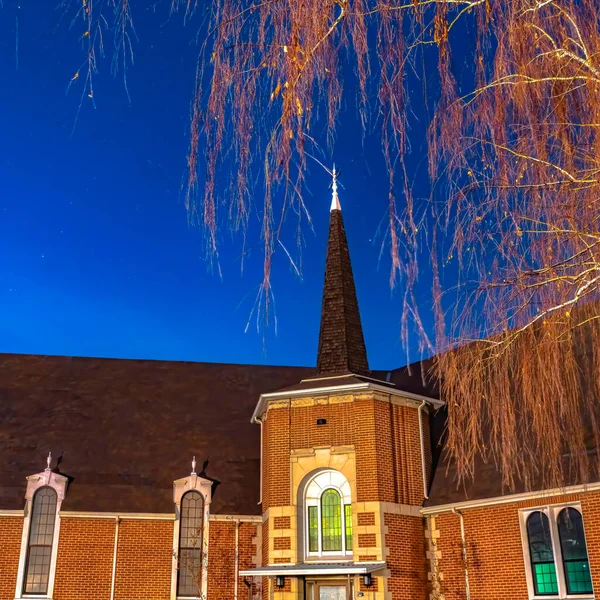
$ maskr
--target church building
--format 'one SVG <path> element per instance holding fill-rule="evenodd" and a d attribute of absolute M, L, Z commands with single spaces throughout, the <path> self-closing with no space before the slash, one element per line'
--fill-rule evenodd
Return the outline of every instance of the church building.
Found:
<path fill-rule="evenodd" d="M 337 193 L 333 191 L 316 368 L 16 355 L 0 356 L 0 600 L 439 600 L 592 600 L 600 586 L 600 482 L 581 485 L 575 481 L 564 489 L 504 490 L 494 465 L 478 461 L 474 479 L 458 487 L 455 467 L 443 444 L 445 405 L 423 364 L 386 371 L 369 369 L 348 245 Z"/>

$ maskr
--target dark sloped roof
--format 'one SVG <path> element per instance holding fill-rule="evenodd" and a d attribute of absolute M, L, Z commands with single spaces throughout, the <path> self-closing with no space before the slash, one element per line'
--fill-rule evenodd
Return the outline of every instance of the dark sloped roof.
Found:
<path fill-rule="evenodd" d="M 500 497 L 508 495 L 540 491 L 551 487 L 555 488 L 560 486 L 554 485 L 549 485 L 544 480 L 543 474 L 539 473 L 530 481 L 526 483 L 516 477 L 513 487 L 509 488 L 503 485 L 502 474 L 492 459 L 485 461 L 480 454 L 475 456 L 472 477 L 459 479 L 457 465 L 447 448 L 443 446 L 438 465 L 435 472 L 426 506 L 433 506 Z M 589 472 L 585 481 L 580 478 L 580 474 L 576 468 L 570 468 L 570 458 L 568 454 L 564 455 L 564 468 L 565 480 L 560 487 L 585 484 L 594 481 L 598 481 L 600 476 L 598 460 L 598 453 L 591 430 L 586 442 L 590 459 Z"/>
<path fill-rule="evenodd" d="M 367 374 L 369 369 L 356 292 L 345 231 L 341 211 L 336 209 L 331 211 L 320 328 L 317 363 L 317 374 L 328 375 L 344 373 Z"/>
<path fill-rule="evenodd" d="M 63 506 L 65 510 L 144 512 L 173 512 L 172 481 L 190 474 L 192 455 L 197 457 L 199 470 L 205 459 L 210 459 L 205 475 L 221 482 L 215 490 L 211 512 L 225 514 L 259 514 L 260 429 L 249 421 L 260 394 L 294 383 L 314 372 L 305 368 L 202 363 L 15 355 L 0 355 L 0 509 L 21 509 L 24 505 L 25 477 L 43 470 L 48 451 L 60 458 L 59 471 L 72 478 Z"/>

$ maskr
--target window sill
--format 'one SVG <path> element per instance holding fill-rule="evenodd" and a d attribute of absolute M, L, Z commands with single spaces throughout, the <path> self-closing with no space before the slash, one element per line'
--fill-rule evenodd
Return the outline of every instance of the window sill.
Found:
<path fill-rule="evenodd" d="M 564 596 L 552 595 L 547 595 L 543 596 L 534 596 L 530 597 L 530 600 L 595 600 L 595 596 L 591 595 L 568 595 Z"/>
<path fill-rule="evenodd" d="M 353 562 L 353 554 L 346 555 L 326 555 L 320 556 L 316 555 L 312 555 L 305 557 L 303 563 L 326 563 Z"/>

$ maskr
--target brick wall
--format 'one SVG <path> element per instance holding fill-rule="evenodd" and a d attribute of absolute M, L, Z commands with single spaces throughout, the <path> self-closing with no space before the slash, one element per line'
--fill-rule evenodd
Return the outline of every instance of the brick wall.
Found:
<path fill-rule="evenodd" d="M 262 565 L 269 565 L 269 520 L 265 520 L 262 525 Z M 268 578 L 263 576 L 262 581 L 262 599 L 267 600 L 269 595 Z"/>
<path fill-rule="evenodd" d="M 324 404 L 311 406 L 291 408 L 291 448 L 296 449 L 308 448 L 316 446 L 337 446 L 350 444 L 354 442 L 353 419 L 353 403 L 342 403 L 340 404 Z M 326 419 L 326 424 L 317 425 L 317 419 Z"/>
<path fill-rule="evenodd" d="M 499 600 L 527 600 L 528 594 L 519 519 L 519 509 L 577 501 L 581 502 L 592 577 L 595 590 L 600 590 L 600 492 L 574 494 L 494 506 L 463 510 L 470 587 L 472 599 Z M 444 513 L 435 517 L 435 524 L 438 531 L 437 550 L 442 554 L 438 560 L 438 567 L 443 576 L 439 586 L 446 600 L 465 600 L 465 566 L 463 558 L 459 516 L 449 513 Z"/>
<path fill-rule="evenodd" d="M 212 600 L 228 600 L 234 597 L 235 573 L 235 530 L 236 524 L 231 522 L 214 521 L 210 523 L 209 538 L 208 581 L 208 597 Z"/>
<path fill-rule="evenodd" d="M 255 567 L 252 559 L 256 557 L 257 547 L 257 533 L 258 528 L 263 526 L 259 524 L 241 522 L 239 530 L 239 537 L 238 541 L 239 547 L 239 570 L 248 569 Z M 244 581 L 244 577 L 240 577 L 238 583 L 238 598 L 243 599 L 247 598 L 248 591 Z M 255 587 L 257 582 L 252 577 L 252 583 Z"/>
<path fill-rule="evenodd" d="M 234 520 L 229 521 L 211 521 L 209 532 L 208 585 L 208 600 L 229 600 L 234 597 L 236 572 L 235 567 L 235 536 L 238 525 Z M 255 541 L 257 533 L 257 525 L 249 522 L 240 522 L 238 532 L 238 570 L 254 568 L 253 560 L 257 547 Z M 238 577 L 238 598 L 248 598 L 248 590 L 243 577 Z"/>
<path fill-rule="evenodd" d="M 580 498 L 582 510 L 586 540 L 590 562 L 590 566 L 593 586 L 598 598 L 600 590 L 600 492 L 594 492 L 596 493 L 582 494 Z"/>
<path fill-rule="evenodd" d="M 420 505 L 423 498 L 418 413 L 415 407 L 399 406 L 370 398 L 364 398 L 350 402 L 274 408 L 269 410 L 264 432 L 263 511 L 272 506 L 287 506 L 290 501 L 290 481 L 289 458 L 291 449 L 295 450 L 321 446 L 354 445 L 356 454 L 357 484 L 357 502 L 378 501 Z M 429 443 L 429 433 L 425 426 L 425 442 Z M 317 425 L 317 419 L 325 419 L 327 424 Z M 426 456 L 427 469 L 431 460 L 429 452 Z"/>
<path fill-rule="evenodd" d="M 395 492 L 394 502 L 404 504 L 421 505 L 423 501 L 423 480 L 421 458 L 421 449 L 419 431 L 418 409 L 412 407 L 392 405 L 391 409 L 392 413 L 391 417 L 393 436 L 392 446 L 393 458 L 396 469 Z M 429 449 L 429 429 L 426 418 L 423 430 L 425 447 Z M 430 451 L 425 454 L 426 466 L 426 474 L 430 466 L 431 458 Z"/>
<path fill-rule="evenodd" d="M 377 442 L 374 434 L 376 426 L 374 400 L 355 400 L 353 414 L 356 460 L 356 477 L 357 501 L 362 502 L 379 500 L 378 488 L 377 459 Z"/>
<path fill-rule="evenodd" d="M 23 525 L 23 517 L 0 517 L 0 600 L 14 600 L 16 587 L 16 583 Z"/>
<path fill-rule="evenodd" d="M 115 518 L 75 518 L 63 517 L 61 523 L 53 600 L 109 600 L 110 596 L 114 550 Z M 172 570 L 173 520 L 129 520 L 120 521 L 119 530 L 115 594 L 116 600 L 170 600 Z M 234 597 L 235 575 L 235 521 L 211 521 L 209 527 L 208 600 L 229 600 Z M 0 600 L 14 600 L 23 523 L 23 518 L 0 518 Z M 257 549 L 257 524 L 249 522 L 240 522 L 238 533 L 238 558 L 239 570 L 253 568 Z M 238 580 L 238 598 L 248 598 L 248 590 L 241 576 Z"/>
<path fill-rule="evenodd" d="M 387 564 L 390 574 L 387 584 L 392 600 L 424 600 L 427 596 L 427 564 L 425 550 L 425 542 L 423 521 L 421 518 L 394 514 L 384 514 L 384 521 L 387 531 L 385 542 L 388 549 Z"/>
<path fill-rule="evenodd" d="M 265 444 L 263 458 L 266 468 L 263 472 L 263 481 L 267 491 L 263 496 L 263 511 L 272 506 L 279 506 L 288 505 L 290 501 L 290 408 L 276 408 L 269 411 L 264 427 L 265 429 L 263 443 Z"/>
<path fill-rule="evenodd" d="M 123 520 L 120 525 L 118 545 L 118 554 L 116 574 L 116 600 L 167 600 L 170 596 L 173 549 L 173 521 L 129 520 Z"/>
<path fill-rule="evenodd" d="M 80 600 L 87 597 L 97 600 L 110 600 L 110 595 L 114 549 L 115 519 L 93 519 L 63 518 L 61 521 L 55 580 L 54 600 Z"/>

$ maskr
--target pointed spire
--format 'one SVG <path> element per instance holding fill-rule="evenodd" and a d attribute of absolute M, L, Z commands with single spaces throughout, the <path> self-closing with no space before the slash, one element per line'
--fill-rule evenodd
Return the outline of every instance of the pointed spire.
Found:
<path fill-rule="evenodd" d="M 337 175 L 336 169 L 334 164 L 333 166 L 332 177 L 333 178 L 332 183 L 332 200 L 330 210 L 332 211 L 337 210 L 341 210 L 338 194 Z"/>
<path fill-rule="evenodd" d="M 346 373 L 367 374 L 369 369 L 350 258 L 337 190 L 337 173 L 334 166 L 333 175 L 331 213 L 323 295 L 317 364 L 317 374 L 326 375 Z"/>

